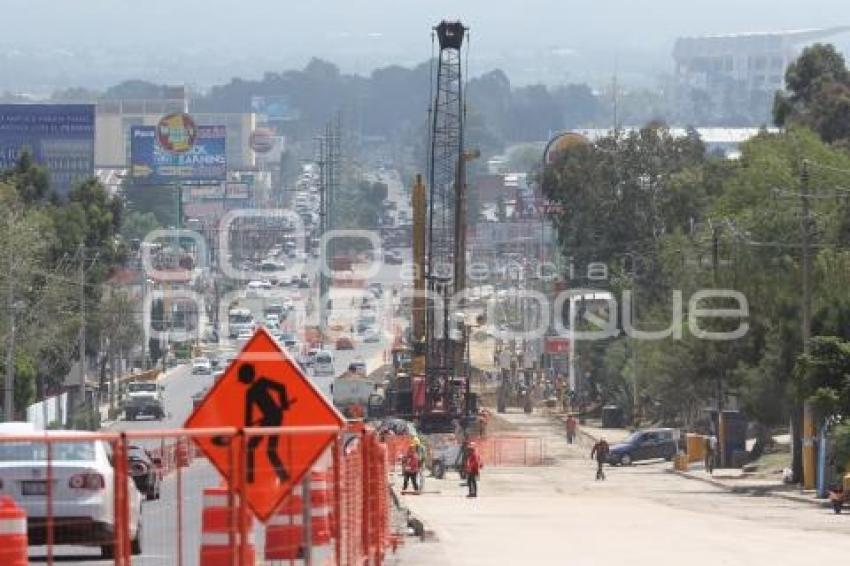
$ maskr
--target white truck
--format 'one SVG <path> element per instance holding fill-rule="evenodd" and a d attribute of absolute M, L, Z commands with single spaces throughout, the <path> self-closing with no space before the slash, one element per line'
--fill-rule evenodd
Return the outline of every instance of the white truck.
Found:
<path fill-rule="evenodd" d="M 126 391 L 126 396 L 123 404 L 123 408 L 126 420 L 132 421 L 143 415 L 149 415 L 158 420 L 162 420 L 165 416 L 165 412 L 163 396 L 163 387 L 155 381 L 132 381 L 127 384 Z"/>

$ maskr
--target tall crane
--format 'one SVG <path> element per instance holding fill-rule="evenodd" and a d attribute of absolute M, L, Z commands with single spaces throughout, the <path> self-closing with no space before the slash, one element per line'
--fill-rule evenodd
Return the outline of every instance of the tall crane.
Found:
<path fill-rule="evenodd" d="M 464 362 L 465 338 L 462 319 L 458 320 L 451 311 L 454 297 L 460 296 L 465 287 L 465 197 L 466 179 L 464 141 L 465 110 L 462 69 L 462 51 L 468 30 L 461 22 L 442 21 L 434 29 L 439 47 L 433 104 L 431 111 L 429 158 L 428 217 L 425 275 L 429 297 L 425 314 L 425 400 L 420 420 L 423 428 L 442 429 L 471 411 L 469 381 Z"/>
<path fill-rule="evenodd" d="M 411 345 L 412 356 L 406 346 L 393 350 L 394 377 L 386 392 L 385 411 L 396 416 L 417 419 L 421 431 L 426 433 L 451 431 L 455 421 L 461 422 L 477 411 L 477 397 L 470 392 L 464 322 L 453 313 L 453 299 L 465 290 L 466 161 L 479 155 L 464 150 L 465 107 L 463 93 L 461 53 L 468 30 L 461 22 L 442 22 L 433 29 L 440 46 L 430 117 L 428 188 L 418 174 L 412 191 L 414 283 L 415 292 L 412 303 Z"/>

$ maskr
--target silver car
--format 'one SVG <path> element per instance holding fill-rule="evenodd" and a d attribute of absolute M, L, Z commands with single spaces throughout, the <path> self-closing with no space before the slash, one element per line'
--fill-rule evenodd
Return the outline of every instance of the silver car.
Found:
<path fill-rule="evenodd" d="M 73 434 L 75 439 L 51 442 L 50 496 L 52 504 L 53 544 L 92 546 L 100 546 L 102 557 L 111 559 L 114 555 L 115 512 L 114 503 L 116 481 L 113 457 L 109 443 L 86 438 L 92 433 L 78 431 L 62 431 L 63 435 Z M 12 430 L 5 424 L 0 430 L 0 495 L 9 495 L 26 510 L 29 545 L 43 545 L 47 542 L 48 486 L 47 443 L 2 439 L 21 434 L 43 433 L 39 431 Z M 129 514 L 129 533 L 131 540 L 131 554 L 141 554 L 141 506 L 142 496 L 128 474 L 118 480 L 127 482 Z M 54 432 L 46 430 L 45 435 L 49 438 Z"/>

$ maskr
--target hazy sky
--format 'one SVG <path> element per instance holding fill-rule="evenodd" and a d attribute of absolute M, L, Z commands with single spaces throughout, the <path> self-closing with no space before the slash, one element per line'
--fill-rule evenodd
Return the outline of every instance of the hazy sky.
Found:
<path fill-rule="evenodd" d="M 671 68 L 670 50 L 675 36 L 789 29 L 850 24 L 850 0 L 841 0 L 493 0 L 325 0 L 308 2 L 285 0 L 1 0 L 7 17 L 0 27 L 0 58 L 39 56 L 48 63 L 43 69 L 44 82 L 73 80 L 75 59 L 93 57 L 107 68 L 80 69 L 110 77 L 146 73 L 150 79 L 164 79 L 183 73 L 187 82 L 207 83 L 227 76 L 257 76 L 263 71 L 300 67 L 311 55 L 337 62 L 343 69 L 363 72 L 388 63 L 410 64 L 426 60 L 430 53 L 429 28 L 442 18 L 461 18 L 472 30 L 470 61 L 473 71 L 482 72 L 499 65 L 533 80 L 538 55 L 554 53 L 565 79 L 582 79 L 594 73 L 611 75 L 615 58 L 622 74 L 662 72 Z M 841 45 L 850 45 L 850 35 L 836 38 Z"/>

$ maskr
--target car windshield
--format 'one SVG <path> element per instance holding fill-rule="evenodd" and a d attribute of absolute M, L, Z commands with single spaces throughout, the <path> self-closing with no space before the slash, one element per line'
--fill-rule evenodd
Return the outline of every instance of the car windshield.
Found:
<path fill-rule="evenodd" d="M 641 431 L 635 431 L 625 438 L 622 443 L 627 444 L 631 444 L 639 440 L 645 433 Z"/>
<path fill-rule="evenodd" d="M 0 461 L 4 462 L 25 461 L 47 461 L 47 443 L 41 442 L 0 442 Z M 52 443 L 51 454 L 51 460 L 64 461 L 93 461 L 95 457 L 95 441 L 81 441 L 79 442 L 60 442 Z"/>
<path fill-rule="evenodd" d="M 131 393 L 140 392 L 156 392 L 157 388 L 157 383 L 131 383 L 128 388 Z"/>

